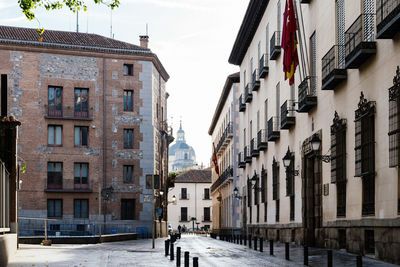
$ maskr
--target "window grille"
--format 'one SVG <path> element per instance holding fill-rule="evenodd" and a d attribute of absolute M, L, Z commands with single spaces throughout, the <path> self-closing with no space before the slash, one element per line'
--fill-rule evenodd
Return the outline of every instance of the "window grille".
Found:
<path fill-rule="evenodd" d="M 400 166 L 400 107 L 400 69 L 398 65 L 396 75 L 393 80 L 394 85 L 389 89 L 389 134 L 388 132 L 389 138 L 389 167 L 396 167 Z"/>
<path fill-rule="evenodd" d="M 279 167 L 278 163 L 274 158 L 272 166 L 273 174 L 273 200 L 278 200 L 279 198 Z"/>
<path fill-rule="evenodd" d="M 267 173 L 263 166 L 262 168 L 261 175 L 261 202 L 263 203 L 267 203 L 266 198 L 267 192 L 266 194 L 267 186 Z"/>

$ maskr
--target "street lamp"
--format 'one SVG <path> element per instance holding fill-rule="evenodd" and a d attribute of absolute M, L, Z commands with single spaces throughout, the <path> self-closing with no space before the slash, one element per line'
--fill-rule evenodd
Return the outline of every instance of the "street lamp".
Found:
<path fill-rule="evenodd" d="M 297 170 L 291 170 L 290 166 L 293 160 L 293 157 L 291 152 L 290 151 L 289 146 L 288 149 L 285 155 L 282 159 L 284 167 L 286 168 L 286 172 L 289 174 L 294 174 L 292 175 L 297 176 L 299 175 L 299 171 Z"/>
<path fill-rule="evenodd" d="M 254 171 L 254 175 L 253 176 L 250 180 L 254 190 L 257 191 L 261 191 L 262 189 L 261 187 L 257 187 L 256 185 L 258 178 L 257 173 L 256 175 L 256 171 Z"/>
<path fill-rule="evenodd" d="M 314 134 L 309 142 L 310 143 L 310 147 L 311 149 L 315 154 L 316 158 L 321 159 L 323 162 L 328 163 L 331 161 L 331 156 L 326 154 L 327 155 L 320 155 L 316 154 L 316 152 L 320 150 L 321 142 L 321 141 L 317 134 Z"/>
<path fill-rule="evenodd" d="M 240 197 L 238 190 L 236 186 L 233 191 L 234 193 L 234 198 L 241 199 L 242 197 L 241 195 Z"/>

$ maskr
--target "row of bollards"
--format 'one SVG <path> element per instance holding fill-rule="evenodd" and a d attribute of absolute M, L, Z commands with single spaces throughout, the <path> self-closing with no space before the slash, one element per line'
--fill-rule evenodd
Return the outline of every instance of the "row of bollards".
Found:
<path fill-rule="evenodd" d="M 263 243 L 264 241 L 262 237 L 258 238 L 250 235 L 246 236 L 240 235 L 220 235 L 220 240 L 225 241 L 231 242 L 242 245 L 247 246 L 247 241 L 249 248 L 252 248 L 252 244 L 253 242 L 253 247 L 257 252 L 258 244 L 259 239 L 259 251 L 263 253 Z M 333 267 L 333 250 L 327 250 L 327 267 Z M 304 246 L 304 260 L 303 265 L 308 266 L 309 264 L 309 250 L 308 246 Z M 285 244 L 285 258 L 288 262 L 290 259 L 290 247 L 288 241 Z M 274 254 L 274 240 L 269 240 L 270 255 L 273 256 Z M 362 256 L 358 255 L 356 258 L 356 267 L 362 267 Z M 216 238 L 216 236 L 212 238 Z"/>
<path fill-rule="evenodd" d="M 175 257 L 174 250 L 174 243 L 178 238 L 180 239 L 182 234 L 178 233 L 180 234 L 171 234 L 170 239 L 166 239 L 165 242 L 165 257 L 170 256 L 170 260 L 174 262 Z M 177 247 L 176 250 L 176 266 L 179 267 L 181 266 L 181 247 Z M 184 267 L 189 267 L 189 251 L 185 251 L 184 254 Z M 193 257 L 193 267 L 198 267 L 198 257 Z"/>

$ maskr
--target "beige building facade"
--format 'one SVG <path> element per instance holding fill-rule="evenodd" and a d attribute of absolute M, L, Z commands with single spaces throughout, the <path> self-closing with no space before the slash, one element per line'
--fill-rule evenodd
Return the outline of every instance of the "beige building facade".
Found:
<path fill-rule="evenodd" d="M 237 186 L 241 200 L 240 217 L 246 218 L 241 222 L 243 234 L 259 235 L 265 238 L 329 248 L 344 248 L 351 252 L 375 255 L 379 259 L 399 263 L 400 233 L 399 143 L 399 80 L 400 44 L 398 30 L 399 1 L 376 1 L 372 0 L 352 1 L 294 1 L 299 31 L 297 31 L 299 63 L 295 73 L 295 84 L 291 87 L 283 75 L 283 52 L 280 41 L 286 0 L 282 1 L 250 1 L 249 5 L 230 56 L 229 63 L 240 66 L 239 127 L 238 131 L 239 151 L 233 157 L 238 159 L 239 168 Z"/>
<path fill-rule="evenodd" d="M 177 230 L 179 225 L 183 228 L 184 227 L 188 230 L 205 229 L 212 229 L 212 197 L 210 192 L 211 182 L 211 169 L 193 169 L 184 172 L 176 176 L 174 186 L 168 194 L 169 205 L 168 206 L 168 224 L 170 224 L 173 230 Z M 175 204 L 173 200 L 174 196 L 176 199 Z"/>

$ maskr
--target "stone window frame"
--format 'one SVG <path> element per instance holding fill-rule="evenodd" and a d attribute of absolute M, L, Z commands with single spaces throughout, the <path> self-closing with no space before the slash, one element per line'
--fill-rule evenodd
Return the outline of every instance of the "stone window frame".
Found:
<path fill-rule="evenodd" d="M 63 199 L 47 199 L 47 218 L 62 218 L 63 216 Z M 55 210 L 56 204 L 60 204 L 60 213 L 58 216 L 56 213 L 56 208 Z M 54 207 L 53 211 L 50 211 L 49 209 L 49 205 L 52 201 L 53 203 L 53 207 Z"/>
<path fill-rule="evenodd" d="M 63 145 L 63 125 L 51 124 L 49 124 L 47 128 L 47 134 L 48 138 L 47 139 L 48 141 L 47 146 L 56 147 L 62 147 Z M 60 138 L 61 142 L 60 144 L 56 144 L 56 128 L 59 127 L 61 128 L 61 136 Z M 53 144 L 50 144 L 49 141 L 49 133 L 50 127 L 51 127 L 55 128 L 53 129 L 54 133 Z"/>
<path fill-rule="evenodd" d="M 121 220 L 135 220 L 136 218 L 136 199 L 123 199 L 122 197 L 121 202 Z M 131 203 L 131 208 L 130 210 L 128 204 Z"/>
<path fill-rule="evenodd" d="M 76 125 L 75 127 L 74 125 L 74 147 L 88 147 L 89 145 L 89 127 L 87 126 Z M 78 146 L 75 142 L 76 138 L 76 131 L 77 127 L 79 130 L 79 144 Z M 86 129 L 86 145 L 83 144 L 83 133 L 82 129 Z"/>
<path fill-rule="evenodd" d="M 134 66 L 133 64 L 129 64 L 125 63 L 127 64 L 123 64 L 123 75 L 126 76 L 134 76 Z"/>
<path fill-rule="evenodd" d="M 123 110 L 129 112 L 133 112 L 134 110 L 134 90 L 130 89 L 124 89 L 123 92 Z M 131 95 L 131 102 L 130 100 L 131 107 L 130 109 L 127 107 L 129 103 L 126 100 L 129 95 L 125 95 L 130 93 Z"/>
<path fill-rule="evenodd" d="M 123 183 L 134 183 L 134 165 L 123 165 Z M 129 168 L 130 170 L 130 178 L 129 175 Z"/>
<path fill-rule="evenodd" d="M 123 143 L 124 149 L 133 149 L 134 147 L 133 143 L 134 129 L 132 128 L 127 128 L 125 129 L 124 130 Z"/>
<path fill-rule="evenodd" d="M 74 208 L 73 206 L 74 212 L 74 218 L 80 218 L 82 219 L 89 218 L 89 199 L 74 199 Z M 84 203 L 86 203 L 86 214 L 83 214 L 82 209 Z M 79 206 L 79 212 L 76 208 L 78 202 Z"/>

